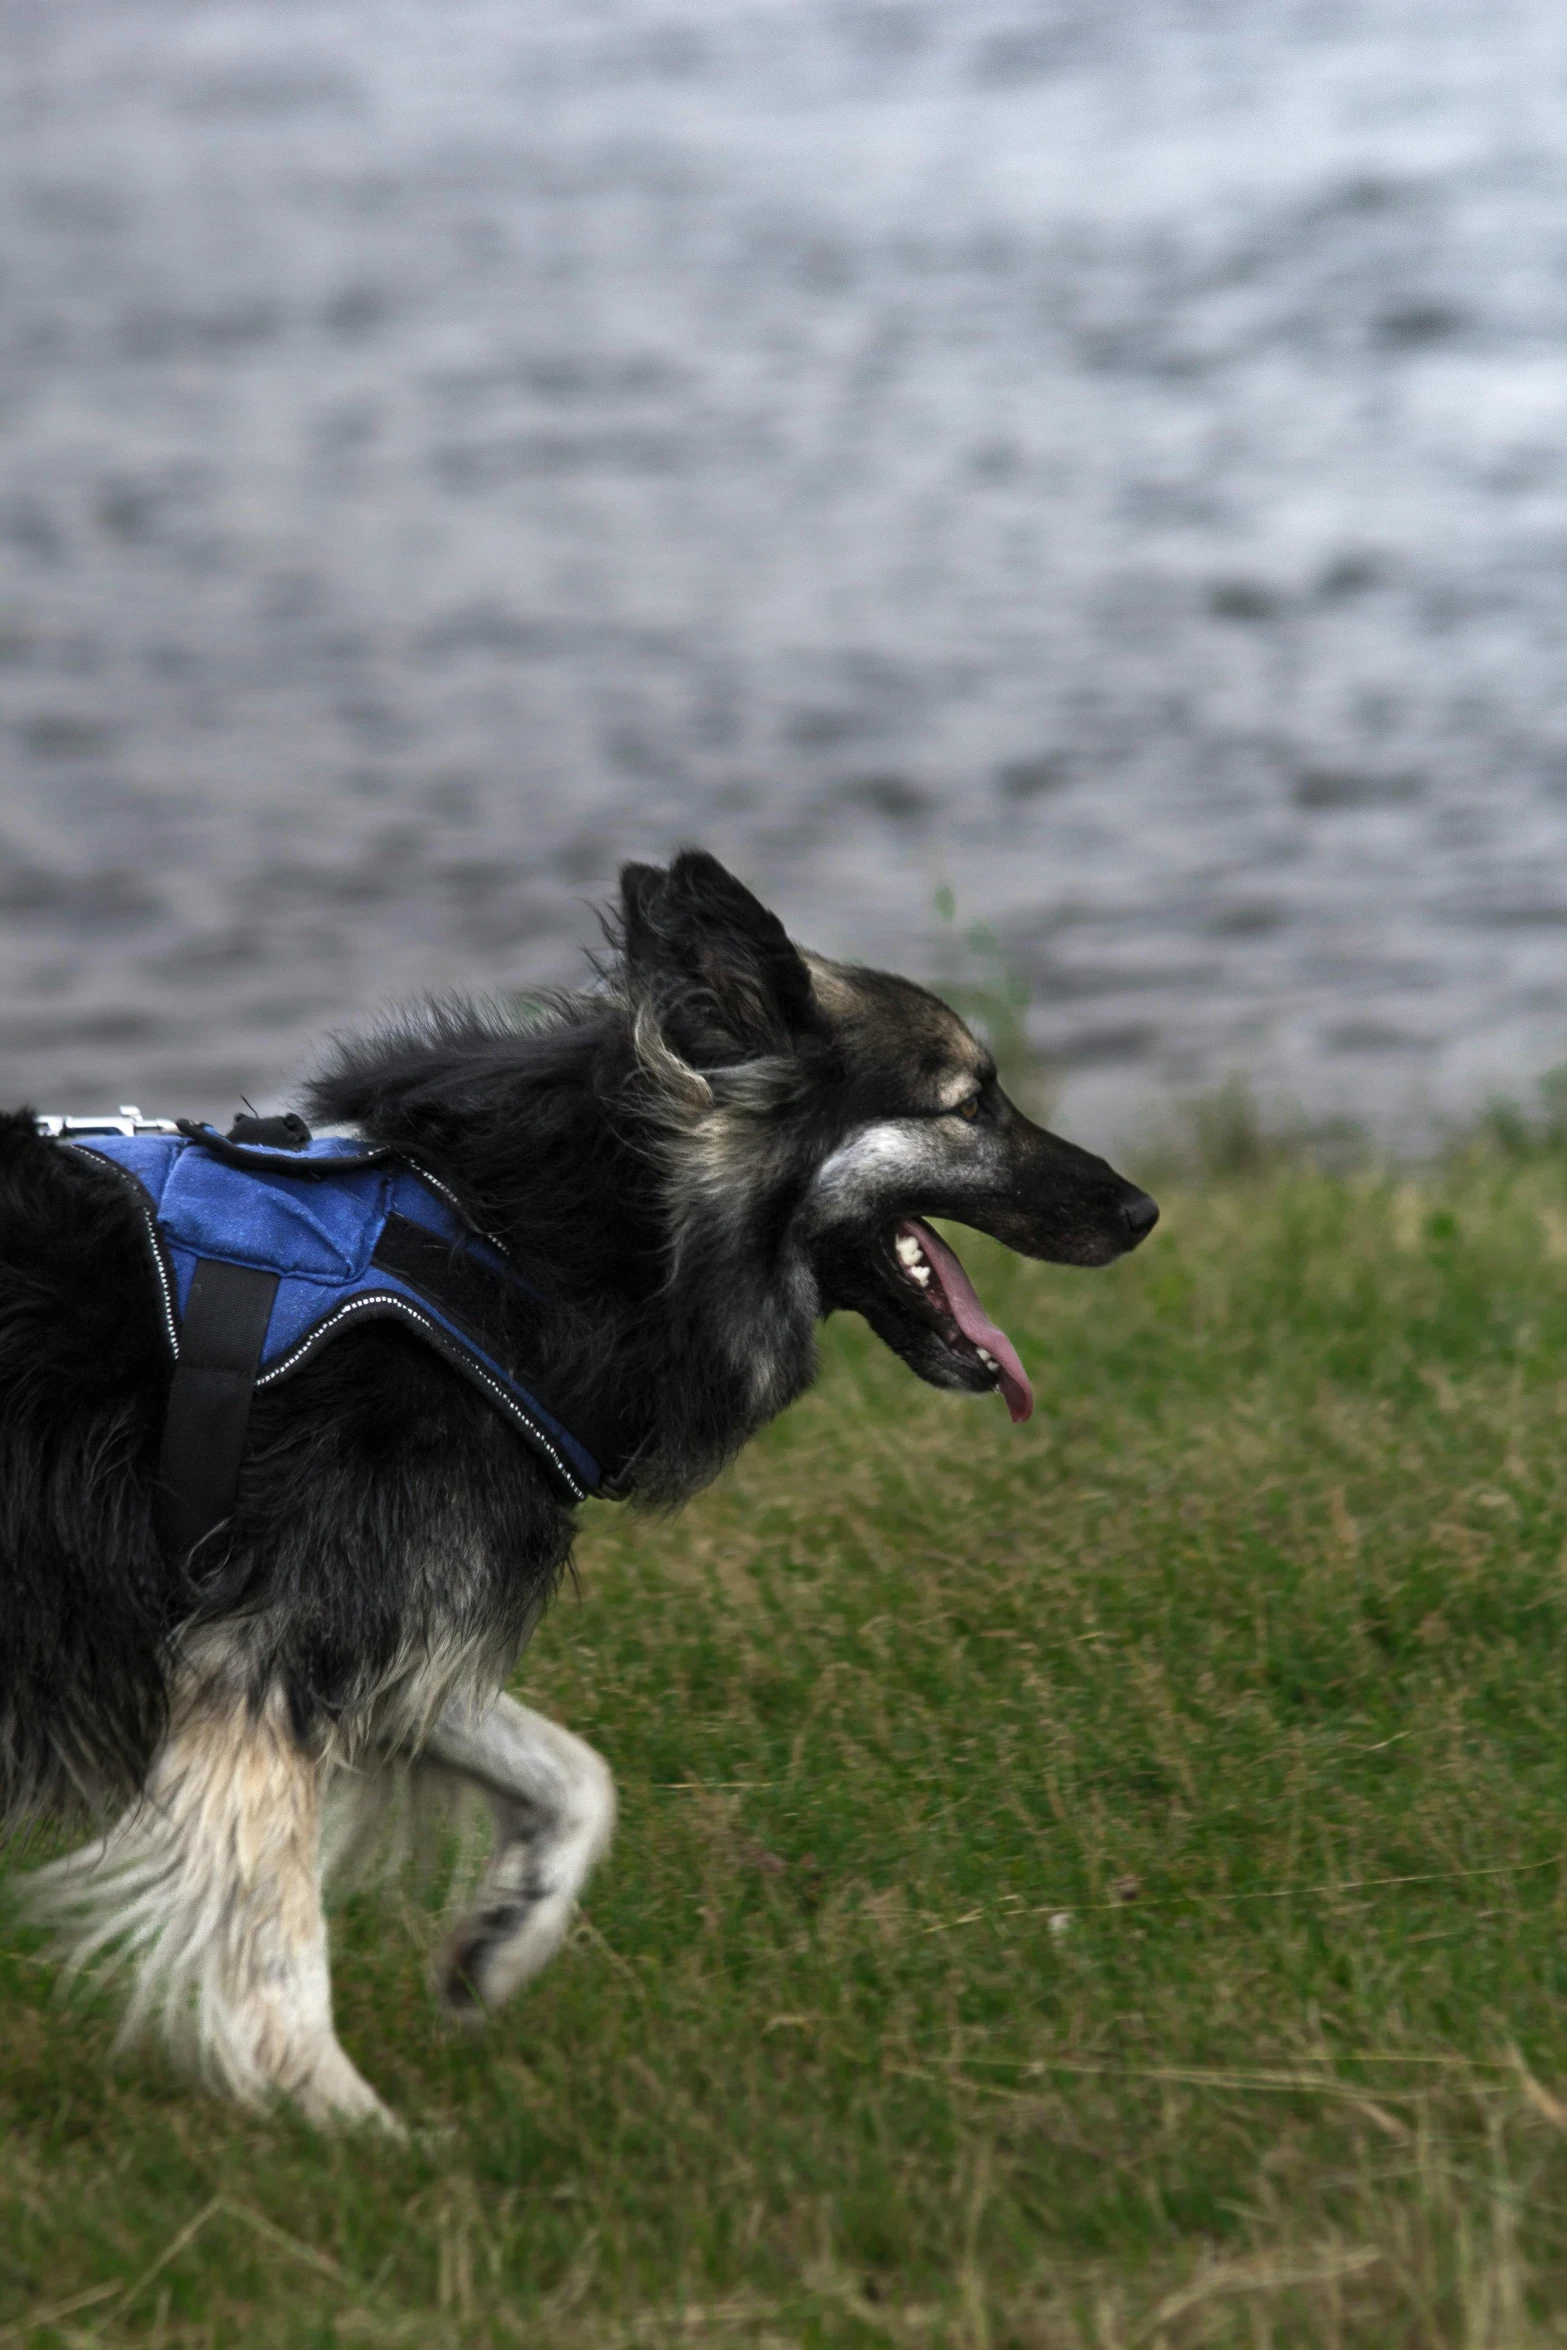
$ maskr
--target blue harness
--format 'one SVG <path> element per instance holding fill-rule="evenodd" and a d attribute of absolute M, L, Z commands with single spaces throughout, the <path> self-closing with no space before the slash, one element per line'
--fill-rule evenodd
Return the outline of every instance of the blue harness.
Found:
<path fill-rule="evenodd" d="M 226 1139 L 209 1126 L 154 1132 L 84 1131 L 87 1122 L 59 1138 L 113 1166 L 134 1187 L 147 1225 L 175 1373 L 158 1472 L 165 1539 L 182 1554 L 231 1512 L 251 1394 L 285 1380 L 342 1330 L 369 1319 L 395 1318 L 414 1330 L 474 1385 L 540 1456 L 559 1488 L 573 1502 L 611 1488 L 611 1471 L 513 1374 L 506 1333 L 538 1298 L 510 1267 L 501 1244 L 478 1230 L 443 1184 L 390 1150 L 333 1138 L 282 1150 Z"/>

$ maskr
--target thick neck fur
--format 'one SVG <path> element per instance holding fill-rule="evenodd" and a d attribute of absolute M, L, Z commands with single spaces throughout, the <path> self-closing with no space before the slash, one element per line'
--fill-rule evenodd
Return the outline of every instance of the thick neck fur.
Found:
<path fill-rule="evenodd" d="M 453 1187 L 480 1225 L 503 1240 L 519 1271 L 545 1297 L 535 1368 L 568 1424 L 576 1399 L 611 1413 L 637 1446 L 629 1483 L 640 1499 L 673 1505 L 704 1484 L 749 1437 L 800 1393 L 814 1374 L 815 1283 L 789 1247 L 787 1183 L 771 1140 L 766 1070 L 708 1081 L 684 1064 L 622 996 L 563 996 L 540 1026 L 520 1030 L 499 1011 L 445 1005 L 365 1039 L 348 1041 L 309 1089 L 310 1110 L 321 1122 L 354 1123 L 372 1140 L 403 1148 Z"/>

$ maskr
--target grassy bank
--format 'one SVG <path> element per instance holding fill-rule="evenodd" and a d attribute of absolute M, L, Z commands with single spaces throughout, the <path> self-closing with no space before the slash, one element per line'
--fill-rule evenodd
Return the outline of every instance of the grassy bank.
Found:
<path fill-rule="evenodd" d="M 964 1253 L 1037 1378 L 1035 1424 L 921 1389 L 855 1325 L 834 1333 L 820 1390 L 673 1525 L 592 1513 L 580 1570 L 526 1663 L 523 1691 L 595 1740 L 618 1768 L 624 1821 L 573 1948 L 482 2041 L 443 2036 L 421 1986 L 433 1920 L 408 1894 L 356 1898 L 338 1927 L 339 2020 L 352 2055 L 422 2134 L 404 2151 L 235 2118 L 180 2091 L 151 2057 L 110 2066 L 111 2010 L 51 2005 L 49 1973 L 13 1931 L 0 1964 L 0 2343 L 182 2344 L 887 2345 L 1103 2350 L 1158 2343 L 1508 2346 L 1567 2338 L 1567 1165 L 1493 1153 L 1419 1182 L 1276 1171 L 1166 1200 L 1166 1224 L 1139 1258 L 1099 1276 L 1018 1265 L 978 1243 Z"/>

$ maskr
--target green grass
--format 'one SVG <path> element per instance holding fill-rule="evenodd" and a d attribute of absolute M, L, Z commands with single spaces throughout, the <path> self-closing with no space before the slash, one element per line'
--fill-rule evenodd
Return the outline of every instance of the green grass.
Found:
<path fill-rule="evenodd" d="M 1556 1156 L 1491 1152 L 1416 1181 L 1272 1170 L 1165 1200 L 1166 1221 L 1142 1254 L 1104 1275 L 1024 1266 L 969 1241 L 964 1253 L 1039 1384 L 1035 1423 L 922 1389 L 855 1324 L 832 1334 L 822 1385 L 697 1506 L 669 1524 L 591 1511 L 580 1569 L 526 1661 L 520 1688 L 599 1744 L 619 1772 L 623 1826 L 573 1946 L 482 2040 L 445 2035 L 422 1986 L 434 1915 L 409 1893 L 357 1897 L 337 1925 L 339 2024 L 350 2053 L 420 2134 L 406 2150 L 235 2116 L 180 2088 L 152 2055 L 112 2063 L 110 2002 L 54 2003 L 50 1968 L 15 1929 L 0 1961 L 0 2345 L 196 2345 L 947 2345 L 963 2350 L 1129 2350 L 1135 2344 L 1511 2346 L 1567 2340 L 1567 1174 Z"/>

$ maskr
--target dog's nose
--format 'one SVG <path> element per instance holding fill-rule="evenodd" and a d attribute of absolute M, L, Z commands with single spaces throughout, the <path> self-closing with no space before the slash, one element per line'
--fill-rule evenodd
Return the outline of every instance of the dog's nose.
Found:
<path fill-rule="evenodd" d="M 1145 1193 L 1135 1192 L 1122 1205 L 1122 1217 L 1132 1236 L 1132 1245 L 1139 1243 L 1153 1228 L 1159 1217 L 1159 1210 L 1155 1201 Z"/>

